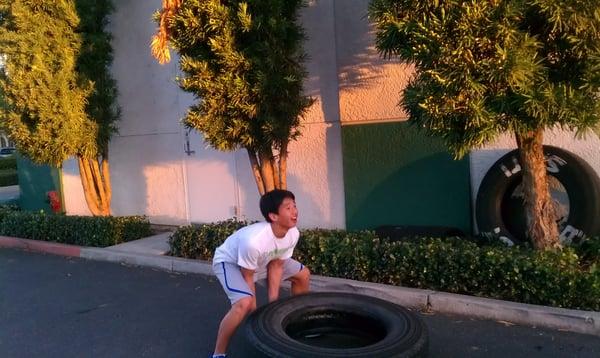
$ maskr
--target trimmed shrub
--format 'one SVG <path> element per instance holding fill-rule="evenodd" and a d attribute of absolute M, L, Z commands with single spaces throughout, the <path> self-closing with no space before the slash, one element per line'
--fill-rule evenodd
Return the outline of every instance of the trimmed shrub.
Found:
<path fill-rule="evenodd" d="M 586 238 L 579 243 L 572 246 L 575 251 L 580 258 L 581 262 L 586 265 L 596 265 L 600 270 L 600 237 L 595 237 L 593 238 Z"/>
<path fill-rule="evenodd" d="M 583 267 L 573 249 L 567 248 L 558 252 L 532 250 L 516 247 L 479 247 L 473 243 L 459 240 L 445 241 L 438 239 L 425 239 L 420 243 L 384 243 L 381 250 L 380 273 L 370 281 L 410 287 L 433 289 L 447 292 L 561 307 L 598 310 L 600 306 L 600 275 Z"/>
<path fill-rule="evenodd" d="M 170 249 L 170 254 L 173 256 L 195 259 L 208 260 L 212 259 L 214 251 L 231 234 L 238 229 L 248 224 L 246 221 L 238 221 L 234 219 L 208 224 L 200 224 L 185 226 L 178 228 L 169 239 Z"/>
<path fill-rule="evenodd" d="M 146 237 L 151 234 L 150 224 L 146 217 L 140 216 L 110 217 L 72 216 L 47 214 L 43 212 L 27 212 L 8 209 L 0 209 L 0 235 L 78 245 L 84 246 L 105 247 Z"/>
<path fill-rule="evenodd" d="M 527 247 L 508 247 L 496 244 L 483 244 L 456 238 L 415 238 L 402 241 L 391 241 L 377 237 L 372 231 L 350 232 L 339 230 L 312 229 L 302 231 L 300 240 L 295 251 L 295 258 L 307 265 L 314 274 L 394 285 L 427 289 L 528 303 L 587 310 L 600 310 L 600 250 L 600 239 L 591 239 L 576 247 L 566 248 L 559 252 L 533 250 Z M 211 259 L 214 251 L 229 235 L 247 223 L 231 220 L 220 223 L 181 227 L 170 238 L 172 255 L 207 260 Z"/>
<path fill-rule="evenodd" d="M 0 204 L 0 223 L 1 221 L 3 216 L 9 213 L 16 212 L 14 211 L 19 211 L 20 209 L 18 205 L 10 203 L 4 203 Z"/>
<path fill-rule="evenodd" d="M 364 281 L 371 281 L 380 274 L 377 272 L 380 268 L 381 240 L 372 232 L 365 231 L 361 232 L 348 232 L 341 230 L 312 229 L 303 231 L 295 252 L 296 259 L 308 266 L 312 272 L 327 276 L 346 278 Z"/>
<path fill-rule="evenodd" d="M 5 186 L 17 185 L 18 183 L 18 178 L 17 171 L 14 169 L 6 169 L 4 170 L 0 170 L 0 187 Z"/>
<path fill-rule="evenodd" d="M 12 169 L 15 170 L 17 169 L 17 165 L 16 158 L 15 156 L 12 157 L 0 158 L 0 170 Z"/>

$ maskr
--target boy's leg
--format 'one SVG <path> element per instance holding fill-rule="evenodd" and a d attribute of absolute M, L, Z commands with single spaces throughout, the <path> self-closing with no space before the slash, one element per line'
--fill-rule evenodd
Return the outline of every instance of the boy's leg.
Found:
<path fill-rule="evenodd" d="M 247 297 L 239 300 L 234 304 L 232 306 L 220 323 L 215 346 L 214 354 L 222 354 L 226 353 L 229 342 L 231 338 L 242 321 L 252 310 L 252 307 L 255 307 L 254 297 Z"/>
<path fill-rule="evenodd" d="M 293 259 L 285 259 L 283 265 L 283 276 L 285 280 L 291 281 L 291 291 L 292 295 L 296 295 L 308 292 L 310 287 L 310 273 L 309 269 L 297 261 Z"/>
<path fill-rule="evenodd" d="M 224 354 L 231 338 L 243 319 L 252 311 L 256 308 L 256 302 L 255 298 L 243 277 L 239 268 L 237 265 L 226 263 L 214 263 L 213 270 L 220 282 L 232 305 L 230 309 L 220 323 L 215 346 L 214 354 Z"/>

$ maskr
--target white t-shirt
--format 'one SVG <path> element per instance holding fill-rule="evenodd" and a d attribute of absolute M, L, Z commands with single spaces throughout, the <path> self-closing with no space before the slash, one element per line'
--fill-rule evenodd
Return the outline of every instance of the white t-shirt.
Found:
<path fill-rule="evenodd" d="M 223 244 L 216 249 L 213 259 L 213 263 L 223 262 L 236 264 L 244 268 L 257 271 L 257 272 L 264 271 L 271 260 L 278 259 L 286 259 L 291 258 L 294 249 L 299 239 L 299 232 L 296 227 L 290 228 L 283 238 L 277 238 L 273 232 L 270 223 L 266 222 L 259 222 L 242 228 L 235 232 L 227 238 Z"/>

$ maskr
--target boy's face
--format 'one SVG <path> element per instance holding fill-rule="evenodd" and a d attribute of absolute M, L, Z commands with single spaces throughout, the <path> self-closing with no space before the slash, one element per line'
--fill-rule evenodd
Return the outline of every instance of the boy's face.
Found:
<path fill-rule="evenodd" d="M 294 200 L 290 198 L 285 198 L 279 207 L 277 214 L 270 214 L 270 217 L 273 222 L 279 225 L 288 229 L 296 226 L 297 222 L 298 215 L 298 211 Z"/>

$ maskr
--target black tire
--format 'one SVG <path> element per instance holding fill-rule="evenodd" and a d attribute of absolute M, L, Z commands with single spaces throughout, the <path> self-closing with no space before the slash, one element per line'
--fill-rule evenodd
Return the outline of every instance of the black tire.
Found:
<path fill-rule="evenodd" d="M 560 221 L 560 240 L 566 244 L 586 236 L 598 234 L 600 230 L 600 181 L 594 169 L 586 162 L 574 154 L 562 149 L 551 146 L 544 146 L 544 152 L 548 174 L 556 179 L 564 188 L 568 197 L 568 215 Z M 522 183 L 522 175 L 518 150 L 513 150 L 502 157 L 492 165 L 486 174 L 478 191 L 476 202 L 476 217 L 478 228 L 480 233 L 506 238 L 514 242 L 527 241 L 525 230 L 526 230 L 522 199 L 514 199 L 513 192 Z"/>
<path fill-rule="evenodd" d="M 428 346 L 428 337 L 426 328 L 421 319 L 411 312 L 399 306 L 383 300 L 357 294 L 333 293 L 313 293 L 286 298 L 262 307 L 249 316 L 238 333 L 239 340 L 230 348 L 230 357 L 288 357 L 293 358 L 350 357 L 426 357 Z M 333 336 L 341 331 L 340 335 Z"/>

